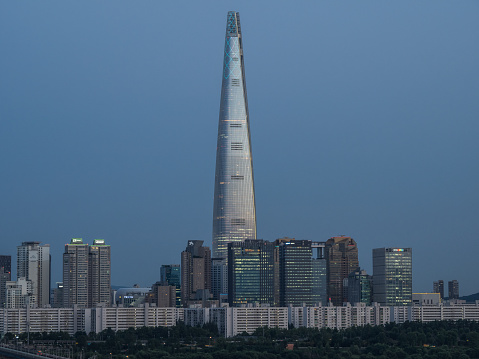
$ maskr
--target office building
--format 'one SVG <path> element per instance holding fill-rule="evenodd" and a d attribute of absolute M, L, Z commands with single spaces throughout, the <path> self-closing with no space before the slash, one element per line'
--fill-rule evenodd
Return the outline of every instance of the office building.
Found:
<path fill-rule="evenodd" d="M 222 81 L 217 147 L 214 199 L 213 222 L 213 258 L 227 258 L 227 246 L 229 242 L 241 242 L 247 239 L 256 239 L 256 222 L 252 156 L 247 96 L 245 80 L 242 38 L 239 12 L 230 11 L 227 16 L 227 20 Z"/>
<path fill-rule="evenodd" d="M 179 264 L 172 264 L 168 265 L 162 265 L 160 269 L 160 281 L 162 285 L 175 286 L 175 290 L 176 304 L 177 307 L 181 307 L 181 270 Z"/>
<path fill-rule="evenodd" d="M 228 301 L 231 306 L 239 306 L 247 304 L 274 304 L 274 281 L 273 258 L 274 245 L 270 242 L 261 240 L 246 240 L 243 242 L 233 242 L 228 244 Z"/>
<path fill-rule="evenodd" d="M 372 276 L 368 275 L 365 270 L 360 270 L 362 269 L 358 268 L 349 274 L 348 279 L 348 302 L 352 304 L 359 303 L 364 303 L 367 305 L 371 305 L 372 299 Z"/>
<path fill-rule="evenodd" d="M 433 293 L 438 293 L 440 294 L 440 298 L 441 300 L 444 299 L 444 282 L 443 280 L 433 281 Z"/>
<path fill-rule="evenodd" d="M 212 285 L 212 294 L 214 299 L 222 301 L 222 296 L 227 296 L 228 290 L 228 281 L 227 262 L 227 258 L 212 258 L 211 263 L 212 273 L 211 277 Z"/>
<path fill-rule="evenodd" d="M 198 240 L 190 240 L 185 250 L 181 254 L 181 299 L 183 306 L 187 307 L 189 301 L 200 300 L 209 300 L 209 297 L 211 289 L 211 250 L 207 247 L 202 246 L 204 241 Z"/>
<path fill-rule="evenodd" d="M 11 256 L 7 255 L 0 255 L 0 308 L 4 308 L 6 304 L 6 282 L 11 281 Z"/>
<path fill-rule="evenodd" d="M 337 236 L 327 240 L 325 247 L 325 255 L 327 262 L 327 273 L 328 297 L 334 305 L 342 305 L 343 303 L 348 301 L 347 294 L 343 287 L 344 280 L 347 279 L 350 273 L 359 267 L 358 252 L 357 244 L 352 238 L 344 236 Z"/>
<path fill-rule="evenodd" d="M 88 263 L 88 306 L 91 307 L 95 306 L 100 303 L 103 303 L 107 305 L 111 305 L 111 247 L 105 243 L 105 239 L 94 239 L 93 244 L 89 246 Z"/>
<path fill-rule="evenodd" d="M 318 304 L 327 305 L 327 263 L 326 259 L 324 255 L 324 243 L 319 243 L 313 242 L 312 245 L 313 254 L 312 263 L 312 301 L 313 305 L 320 305 Z M 316 249 L 316 257 L 313 256 Z"/>
<path fill-rule="evenodd" d="M 311 241 L 307 240 L 297 240 L 290 238 L 284 238 L 275 240 L 275 245 L 279 255 L 279 287 L 280 305 L 285 307 L 290 305 L 297 306 L 311 306 L 313 303 L 313 293 L 312 250 Z"/>
<path fill-rule="evenodd" d="M 448 290 L 449 300 L 454 299 L 459 299 L 459 283 L 457 280 L 453 280 L 448 282 Z"/>
<path fill-rule="evenodd" d="M 88 261 L 89 257 L 89 248 L 88 244 L 84 244 L 82 238 L 72 238 L 70 244 L 65 244 L 65 251 L 63 255 L 63 307 L 71 307 L 76 304 L 81 307 L 88 307 L 88 273 L 89 265 Z"/>
<path fill-rule="evenodd" d="M 397 306 L 410 305 L 412 301 L 412 248 L 378 248 L 373 250 L 373 299 L 382 305 L 393 306 Z"/>
<path fill-rule="evenodd" d="M 50 305 L 50 269 L 51 265 L 50 254 L 50 245 L 40 245 L 41 242 L 35 242 L 24 242 L 19 246 L 17 248 L 17 278 L 24 278 L 28 281 L 31 281 L 31 292 L 28 292 L 30 303 L 34 303 L 33 307 L 44 307 Z"/>

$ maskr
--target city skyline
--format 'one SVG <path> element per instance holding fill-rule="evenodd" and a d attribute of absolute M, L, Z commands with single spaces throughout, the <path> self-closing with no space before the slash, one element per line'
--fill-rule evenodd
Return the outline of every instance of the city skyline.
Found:
<path fill-rule="evenodd" d="M 218 106 L 225 14 L 232 9 L 241 12 L 248 69 L 249 106 L 254 119 L 251 130 L 255 149 L 255 182 L 259 238 L 271 241 L 285 236 L 317 241 L 344 234 L 357 241 L 360 267 L 372 274 L 372 248 L 397 247 L 414 248 L 413 291 L 430 291 L 432 280 L 459 280 L 462 295 L 479 292 L 477 282 L 467 274 L 474 270 L 478 205 L 477 131 L 478 49 L 472 46 L 479 33 L 476 2 L 450 4 L 446 2 L 398 3 L 289 5 L 275 8 L 260 4 L 216 4 L 212 6 L 145 3 L 143 8 L 119 0 L 113 7 L 106 4 L 63 4 L 48 10 L 35 2 L 3 4 L 0 14 L 0 44 L 7 55 L 0 60 L 0 71 L 3 81 L 0 96 L 2 167 L 5 174 L 2 207 L 2 254 L 14 257 L 16 245 L 33 240 L 52 245 L 52 283 L 61 280 L 61 252 L 69 238 L 105 238 L 112 247 L 112 284 L 129 286 L 137 282 L 147 286 L 159 279 L 160 265 L 180 263 L 179 254 L 187 240 L 198 239 L 211 247 L 211 221 Z M 187 43 L 192 31 L 185 23 L 194 23 L 201 36 Z M 124 263 L 132 263 L 136 271 L 125 268 Z"/>

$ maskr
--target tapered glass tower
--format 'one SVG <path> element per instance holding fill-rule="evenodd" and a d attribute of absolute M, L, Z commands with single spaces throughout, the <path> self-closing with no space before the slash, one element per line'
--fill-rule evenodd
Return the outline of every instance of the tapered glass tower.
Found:
<path fill-rule="evenodd" d="M 247 239 L 256 239 L 256 225 L 255 202 L 251 144 L 249 128 L 249 119 L 244 69 L 242 39 L 239 12 L 230 11 L 227 16 L 222 85 L 218 132 L 215 183 L 213 223 L 213 256 L 219 258 L 227 258 L 227 243 L 232 242 L 241 242 Z"/>

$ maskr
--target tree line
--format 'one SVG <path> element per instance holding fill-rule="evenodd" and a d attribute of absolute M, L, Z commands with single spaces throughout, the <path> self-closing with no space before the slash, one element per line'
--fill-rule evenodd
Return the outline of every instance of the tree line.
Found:
<path fill-rule="evenodd" d="M 246 333 L 232 338 L 220 337 L 216 325 L 210 323 L 200 327 L 192 327 L 180 322 L 175 327 L 145 327 L 114 332 L 111 328 L 98 333 L 78 332 L 72 337 L 66 333 L 30 333 L 30 341 L 45 353 L 52 352 L 59 346 L 72 348 L 68 355 L 80 359 L 141 359 L 164 358 L 203 359 L 244 359 L 248 358 L 259 359 L 288 358 L 292 359 L 309 358 L 330 358 L 339 359 L 343 358 L 366 359 L 372 358 L 391 359 L 422 358 L 457 359 L 479 358 L 479 322 L 461 320 L 459 321 L 437 321 L 428 323 L 408 322 L 401 324 L 390 323 L 383 326 L 370 326 L 354 327 L 342 330 L 323 328 L 293 328 L 285 329 L 261 327 L 257 329 L 251 336 Z M 19 338 L 7 332 L 3 339 L 6 343 L 27 340 L 27 334 L 23 333 Z"/>

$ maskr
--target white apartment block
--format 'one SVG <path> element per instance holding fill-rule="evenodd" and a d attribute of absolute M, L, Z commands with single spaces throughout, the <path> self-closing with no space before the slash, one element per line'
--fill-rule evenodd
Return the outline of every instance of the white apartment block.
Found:
<path fill-rule="evenodd" d="M 90 308 L 84 309 L 85 325 L 85 332 L 94 332 L 98 333 L 106 329 L 110 328 L 115 331 L 121 330 L 125 330 L 129 328 L 140 328 L 146 326 L 150 327 L 163 326 L 175 326 L 178 320 L 183 320 L 183 308 L 170 307 L 164 308 L 151 306 L 145 304 L 140 307 L 111 307 L 99 306 L 95 308 Z"/>
<path fill-rule="evenodd" d="M 367 306 L 363 303 L 359 303 L 352 305 L 346 303 L 342 306 L 333 306 L 333 305 L 313 307 L 288 307 L 290 324 L 296 327 L 344 329 L 354 326 L 375 325 L 384 325 L 390 321 L 390 308 L 375 304 L 371 306 Z"/>
<path fill-rule="evenodd" d="M 402 323 L 406 321 L 416 321 L 427 322 L 439 320 L 470 320 L 479 321 L 479 300 L 474 304 L 450 303 L 442 303 L 438 305 L 427 305 L 388 307 L 374 303 L 370 306 L 360 303 L 353 305 L 347 303 L 342 306 L 292 307 L 269 307 L 253 306 L 249 307 L 193 308 L 156 307 L 146 304 L 140 307 L 112 307 L 100 306 L 93 308 L 80 308 L 76 305 L 72 308 L 10 308 L 0 309 L 0 334 L 10 333 L 17 334 L 27 332 L 29 324 L 30 332 L 49 332 L 64 331 L 74 335 L 77 331 L 100 332 L 109 328 L 115 331 L 134 328 L 162 326 L 167 327 L 174 326 L 180 320 L 191 326 L 201 326 L 206 323 L 215 323 L 218 327 L 219 333 L 226 337 L 236 336 L 244 332 L 251 334 L 259 327 L 275 327 L 287 330 L 289 323 L 296 327 L 344 329 L 354 326 L 373 325 L 384 325 L 390 322 Z"/>
<path fill-rule="evenodd" d="M 28 332 L 28 325 L 30 332 L 54 332 L 63 331 L 72 335 L 79 331 L 83 331 L 85 326 L 84 323 L 84 311 L 76 308 L 38 308 L 0 309 L 0 334 L 3 335 L 8 332 L 18 334 Z"/>
<path fill-rule="evenodd" d="M 277 327 L 283 329 L 288 329 L 288 308 L 284 307 L 268 307 L 253 306 L 249 307 L 237 307 L 233 308 L 229 307 L 215 308 L 184 308 L 184 318 L 185 324 L 193 326 L 200 325 L 211 322 L 218 326 L 219 333 L 226 337 L 234 336 L 246 332 L 251 335 L 258 327 Z"/>

